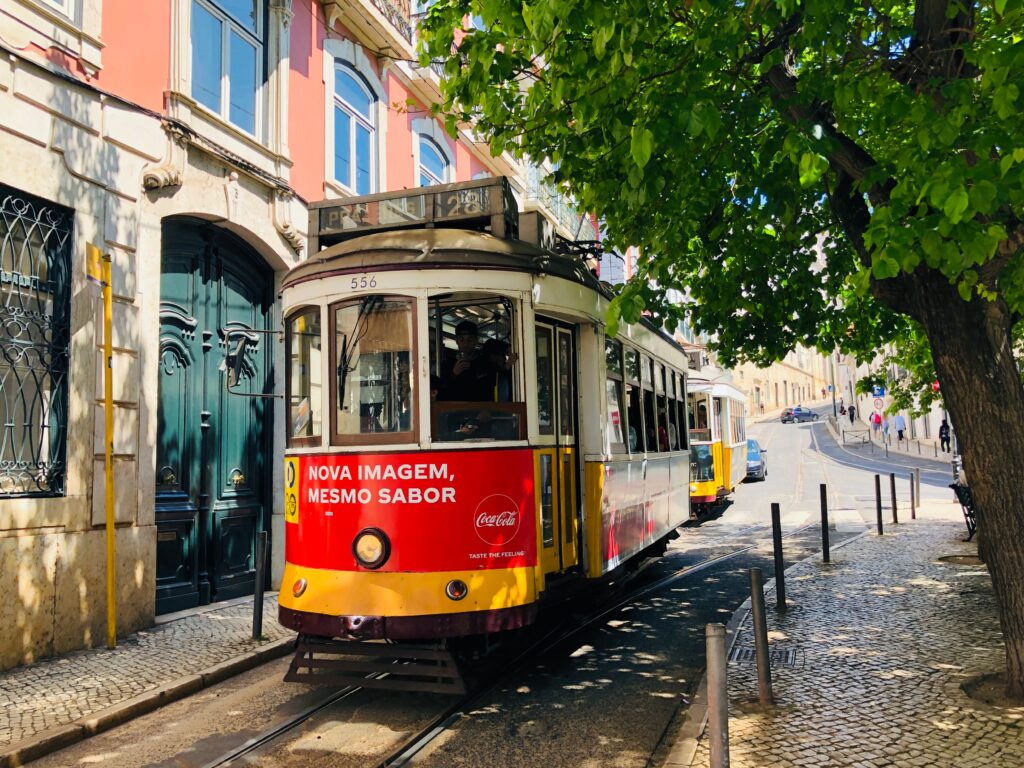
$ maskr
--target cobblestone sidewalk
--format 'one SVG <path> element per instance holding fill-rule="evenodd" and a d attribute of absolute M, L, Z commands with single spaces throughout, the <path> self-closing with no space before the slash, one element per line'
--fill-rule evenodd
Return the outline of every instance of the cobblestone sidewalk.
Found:
<path fill-rule="evenodd" d="M 755 660 L 729 662 L 730 756 L 732 768 L 815 766 L 868 768 L 928 766 L 939 768 L 1021 768 L 1024 764 L 1024 707 L 998 708 L 979 703 L 966 695 L 960 685 L 977 675 L 1003 669 L 1004 655 L 990 580 L 983 566 L 939 561 L 942 556 L 976 554 L 976 547 L 962 542 L 965 531 L 954 504 L 926 504 L 915 521 L 886 529 L 884 537 L 868 535 L 833 553 L 831 566 L 815 558 L 787 570 L 787 596 L 793 607 L 783 615 L 775 613 L 773 595 L 768 598 L 769 640 L 776 652 L 793 651 L 792 665 L 773 664 L 772 675 L 777 705 L 763 710 L 758 704 Z M 754 647 L 750 616 L 740 626 L 735 650 Z M 707 739 L 702 737 L 692 765 L 708 766 Z"/>
<path fill-rule="evenodd" d="M 276 618 L 277 600 L 268 596 L 264 604 L 263 641 L 252 640 L 252 600 L 185 616 L 120 639 L 116 649 L 99 648 L 74 652 L 0 673 L 0 750 L 53 728 L 68 724 L 166 684 L 211 668 L 294 634 L 279 625 Z"/>

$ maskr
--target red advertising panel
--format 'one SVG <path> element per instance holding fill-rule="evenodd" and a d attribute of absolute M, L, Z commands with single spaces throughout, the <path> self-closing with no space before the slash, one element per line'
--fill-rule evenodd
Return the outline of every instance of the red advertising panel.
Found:
<path fill-rule="evenodd" d="M 379 570 L 387 572 L 422 572 L 519 567 L 536 565 L 535 501 L 532 451 L 514 450 L 433 452 L 427 453 L 305 455 L 285 459 L 286 559 L 295 565 L 336 570 L 360 570 L 351 548 L 356 537 L 366 527 L 383 531 L 391 543 L 391 555 Z"/>

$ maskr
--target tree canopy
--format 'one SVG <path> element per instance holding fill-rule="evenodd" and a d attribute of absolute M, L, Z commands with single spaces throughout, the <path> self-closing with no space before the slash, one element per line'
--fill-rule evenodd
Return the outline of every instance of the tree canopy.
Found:
<path fill-rule="evenodd" d="M 450 122 L 473 122 L 495 151 L 551 158 L 560 186 L 605 220 L 613 246 L 638 245 L 647 257 L 612 309 L 632 321 L 645 309 L 672 324 L 684 312 L 693 312 L 697 328 L 715 333 L 727 364 L 738 354 L 763 363 L 779 358 L 797 342 L 871 355 L 879 343 L 908 333 L 899 277 L 924 265 L 953 282 L 962 296 L 1000 294 L 1017 314 L 1024 302 L 1024 269 L 1016 253 L 1024 234 L 1019 213 L 1024 199 L 1024 137 L 1019 106 L 1024 60 L 1022 2 L 1003 0 L 973 8 L 947 2 L 748 2 L 625 0 L 441 0 L 433 6 L 423 28 L 423 57 L 445 62 L 444 110 Z M 685 309 L 665 302 L 663 288 L 686 286 L 694 302 Z M 466 31 L 461 22 L 472 13 L 483 23 Z"/>
<path fill-rule="evenodd" d="M 843 3 L 835 0 L 614 0 L 437 0 L 421 29 L 424 59 L 444 61 L 443 104 L 450 127 L 471 122 L 493 149 L 549 159 L 557 166 L 556 181 L 586 209 L 605 219 L 612 244 L 641 246 L 640 271 L 614 301 L 609 325 L 648 310 L 671 326 L 682 312 L 693 311 L 697 328 L 714 333 L 723 363 L 741 356 L 762 364 L 780 358 L 797 343 L 842 349 L 870 360 L 883 343 L 896 340 L 924 386 L 935 372 L 963 450 L 964 465 L 978 510 L 979 552 L 992 575 L 1007 652 L 1007 693 L 1024 700 L 1024 465 L 1024 391 L 1015 354 L 1024 299 L 1024 147 L 1020 84 L 1024 82 L 1024 0 L 863 0 Z M 686 289 L 694 302 L 682 308 L 665 300 L 667 288 Z"/>

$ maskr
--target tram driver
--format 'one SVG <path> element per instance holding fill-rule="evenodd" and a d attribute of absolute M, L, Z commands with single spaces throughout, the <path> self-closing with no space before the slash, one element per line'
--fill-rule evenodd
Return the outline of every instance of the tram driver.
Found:
<path fill-rule="evenodd" d="M 468 320 L 464 320 L 456 325 L 455 334 L 457 353 L 445 356 L 442 365 L 441 388 L 439 395 L 439 400 L 450 401 L 467 401 L 476 402 L 493 401 L 494 369 L 478 343 L 478 333 L 476 324 Z"/>

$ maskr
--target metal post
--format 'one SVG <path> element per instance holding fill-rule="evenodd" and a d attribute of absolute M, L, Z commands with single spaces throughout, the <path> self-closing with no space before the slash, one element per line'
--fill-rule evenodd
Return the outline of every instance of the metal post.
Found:
<path fill-rule="evenodd" d="M 920 468 L 915 468 L 914 473 L 915 477 L 916 493 L 916 497 L 918 505 L 920 505 L 922 499 L 921 488 L 921 472 Z"/>
<path fill-rule="evenodd" d="M 876 504 L 877 526 L 877 531 L 879 535 L 883 535 L 882 502 L 881 503 L 880 474 L 875 474 L 874 477 L 875 484 Z"/>
<path fill-rule="evenodd" d="M 885 444 L 885 454 L 886 458 L 888 458 L 889 452 L 888 448 L 888 444 Z"/>
<path fill-rule="evenodd" d="M 910 499 L 911 519 L 916 519 L 916 506 L 915 483 L 915 478 L 912 472 L 909 479 L 910 481 Z"/>
<path fill-rule="evenodd" d="M 830 563 L 830 549 L 827 498 L 827 488 L 826 484 L 820 484 L 821 529 L 822 543 L 822 555 L 824 563 Z"/>
<path fill-rule="evenodd" d="M 729 768 L 728 723 L 728 703 L 725 626 L 720 623 L 708 623 L 706 627 L 706 660 L 708 684 L 708 726 L 709 736 L 710 768 Z"/>
<path fill-rule="evenodd" d="M 777 609 L 784 611 L 787 607 L 786 603 L 784 577 L 784 564 L 782 548 L 782 538 L 780 504 L 772 502 L 771 509 L 775 573 L 777 604 Z"/>
<path fill-rule="evenodd" d="M 897 509 L 896 484 L 895 479 L 895 473 L 890 473 L 890 484 L 891 498 L 892 518 L 894 524 L 898 524 Z"/>
<path fill-rule="evenodd" d="M 759 698 L 760 703 L 765 705 L 774 703 L 772 687 L 767 629 L 763 588 L 763 580 L 761 568 L 748 569 L 751 593 L 751 608 L 753 619 L 756 662 L 757 667 Z"/>
<path fill-rule="evenodd" d="M 934 450 L 934 455 L 937 459 L 938 451 L 938 445 L 936 442 L 933 446 Z"/>
<path fill-rule="evenodd" d="M 917 442 L 918 452 L 918 454 L 921 455 L 921 444 L 919 439 Z"/>
<path fill-rule="evenodd" d="M 267 545 L 267 531 L 261 531 L 257 533 L 255 567 L 255 588 L 254 595 L 252 639 L 257 640 L 262 639 L 262 627 L 264 600 L 265 565 Z"/>

